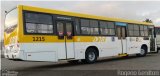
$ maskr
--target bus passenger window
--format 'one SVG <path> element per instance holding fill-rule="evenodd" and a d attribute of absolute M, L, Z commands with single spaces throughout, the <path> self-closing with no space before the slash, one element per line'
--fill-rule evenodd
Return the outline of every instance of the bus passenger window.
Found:
<path fill-rule="evenodd" d="M 26 23 L 26 31 L 29 33 L 36 33 L 37 32 L 36 28 L 36 24 L 32 23 Z"/>
<path fill-rule="evenodd" d="M 125 27 L 122 27 L 122 38 L 125 39 L 126 37 L 126 32 Z"/>
<path fill-rule="evenodd" d="M 103 21 L 100 21 L 100 31 L 101 35 L 108 35 L 109 34 L 108 31 L 107 26 L 107 22 Z"/>
<path fill-rule="evenodd" d="M 72 36 L 72 24 L 70 23 L 66 23 L 66 26 L 67 36 Z"/>
<path fill-rule="evenodd" d="M 140 30 L 138 29 L 140 29 L 139 26 L 140 25 L 134 25 L 134 36 L 139 36 L 140 34 Z"/>
<path fill-rule="evenodd" d="M 75 20 L 76 25 L 75 26 L 76 34 L 80 34 L 80 30 L 79 19 L 77 17 Z"/>
<path fill-rule="evenodd" d="M 64 31 L 63 24 L 62 22 L 57 22 L 57 31 L 59 36 L 63 36 L 64 35 Z"/>
<path fill-rule="evenodd" d="M 99 34 L 98 21 L 94 20 L 90 20 L 90 23 L 91 35 L 98 35 Z"/>
<path fill-rule="evenodd" d="M 117 27 L 117 33 L 118 39 L 121 39 L 121 27 Z"/>
<path fill-rule="evenodd" d="M 144 26 L 142 25 L 140 25 L 140 35 L 143 36 L 144 36 Z"/>
<path fill-rule="evenodd" d="M 89 35 L 90 33 L 89 20 L 85 19 L 81 19 L 81 34 L 84 34 Z"/>
<path fill-rule="evenodd" d="M 148 27 L 146 26 L 144 26 L 144 36 L 148 36 Z"/>
<path fill-rule="evenodd" d="M 107 22 L 108 24 L 108 28 L 109 34 L 107 35 L 115 35 L 115 27 L 113 22 Z"/>
<path fill-rule="evenodd" d="M 47 14 L 36 13 L 30 12 L 25 12 L 25 18 L 24 16 L 25 20 L 24 18 L 25 22 L 24 20 L 25 24 L 25 29 L 26 33 L 28 33 L 33 34 L 31 33 L 38 34 L 52 34 L 53 32 L 53 27 L 52 16 Z"/>
<path fill-rule="evenodd" d="M 134 25 L 132 24 L 128 24 L 128 35 L 130 36 L 134 36 Z"/>

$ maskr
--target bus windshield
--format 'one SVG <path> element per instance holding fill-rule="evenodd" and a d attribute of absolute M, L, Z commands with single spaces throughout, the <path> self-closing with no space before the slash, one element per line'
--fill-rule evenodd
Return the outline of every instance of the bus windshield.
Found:
<path fill-rule="evenodd" d="M 13 31 L 17 26 L 18 19 L 18 15 L 17 8 L 16 8 L 12 10 L 8 13 L 7 13 L 5 21 L 5 28 L 4 26 L 5 30 L 3 30 L 7 33 L 9 33 L 13 32 Z"/>

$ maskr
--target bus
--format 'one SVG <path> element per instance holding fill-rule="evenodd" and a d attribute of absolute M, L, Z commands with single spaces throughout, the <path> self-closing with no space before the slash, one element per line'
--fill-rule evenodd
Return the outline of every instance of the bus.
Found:
<path fill-rule="evenodd" d="M 5 58 L 13 60 L 19 59 L 29 61 L 47 61 L 56 62 L 64 60 L 70 62 L 74 62 L 81 61 L 87 63 L 94 63 L 99 58 L 113 56 L 117 56 L 124 57 L 129 55 L 134 54 L 138 56 L 146 56 L 147 53 L 152 52 L 156 52 L 156 50 L 150 50 L 151 48 L 150 43 L 155 40 L 154 31 L 154 25 L 151 23 L 136 21 L 124 19 L 112 18 L 92 15 L 63 11 L 59 10 L 36 7 L 23 5 L 18 5 L 17 7 L 7 12 L 5 20 L 4 42 L 5 48 Z"/>
<path fill-rule="evenodd" d="M 157 50 L 160 50 L 160 27 L 156 26 L 158 27 L 155 27 L 156 39 Z"/>

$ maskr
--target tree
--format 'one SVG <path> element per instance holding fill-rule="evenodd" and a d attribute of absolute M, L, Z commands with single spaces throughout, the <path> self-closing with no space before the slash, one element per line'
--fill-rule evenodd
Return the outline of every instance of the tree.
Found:
<path fill-rule="evenodd" d="M 147 18 L 144 22 L 152 23 L 152 20 L 151 20 Z"/>

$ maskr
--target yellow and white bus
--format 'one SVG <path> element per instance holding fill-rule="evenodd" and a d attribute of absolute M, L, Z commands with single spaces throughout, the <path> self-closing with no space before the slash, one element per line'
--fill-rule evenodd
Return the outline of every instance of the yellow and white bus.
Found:
<path fill-rule="evenodd" d="M 6 14 L 5 25 L 4 39 L 5 51 L 5 58 L 12 59 L 16 59 L 32 61 L 46 61 L 57 62 L 63 60 L 67 60 L 73 62 L 78 60 L 82 60 L 84 62 L 90 63 L 94 63 L 98 58 L 112 56 L 127 56 L 131 54 L 135 54 L 138 56 L 146 56 L 147 52 L 151 52 L 150 47 L 151 38 L 155 40 L 154 33 L 154 25 L 151 23 L 141 22 L 129 20 L 113 18 L 109 18 L 105 17 L 90 15 L 77 13 L 48 9 L 35 7 L 22 5 L 18 5 L 15 9 L 13 9 Z M 156 52 L 156 49 L 151 51 Z M 149 31 L 147 31 L 150 30 L 150 34 Z"/>

